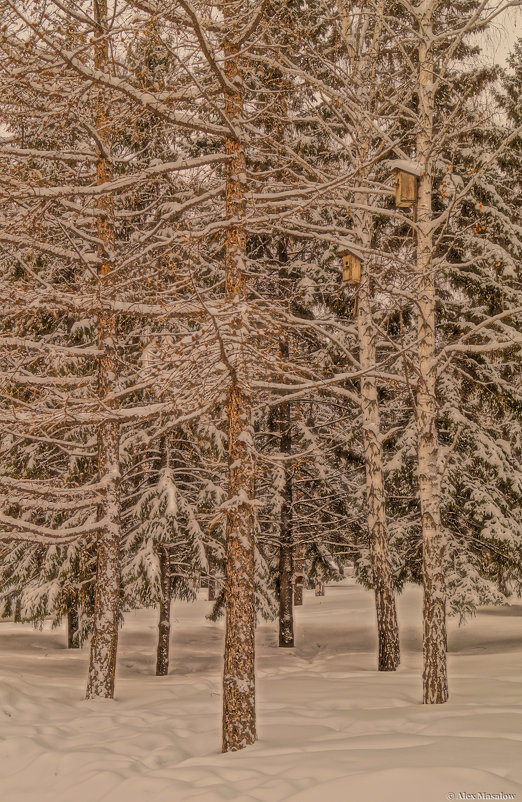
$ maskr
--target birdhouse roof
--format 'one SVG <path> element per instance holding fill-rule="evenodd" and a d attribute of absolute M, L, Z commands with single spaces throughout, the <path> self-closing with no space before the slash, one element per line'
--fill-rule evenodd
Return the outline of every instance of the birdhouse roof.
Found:
<path fill-rule="evenodd" d="M 343 257 L 350 254 L 357 257 L 357 258 L 362 259 L 362 252 L 355 245 L 343 243 L 338 252 L 339 256 Z"/>
<path fill-rule="evenodd" d="M 423 174 L 424 170 L 422 166 L 418 162 L 407 160 L 402 160 L 398 159 L 396 160 L 392 160 L 387 163 L 392 170 L 405 172 L 412 175 L 419 177 Z"/>

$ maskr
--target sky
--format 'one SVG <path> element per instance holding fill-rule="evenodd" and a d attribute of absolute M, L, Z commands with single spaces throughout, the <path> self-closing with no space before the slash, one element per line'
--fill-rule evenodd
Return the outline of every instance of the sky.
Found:
<path fill-rule="evenodd" d="M 505 66 L 508 54 L 512 51 L 516 40 L 522 36 L 522 8 L 516 8 L 505 12 L 495 21 L 484 38 L 484 49 L 487 54 L 494 62 Z"/>

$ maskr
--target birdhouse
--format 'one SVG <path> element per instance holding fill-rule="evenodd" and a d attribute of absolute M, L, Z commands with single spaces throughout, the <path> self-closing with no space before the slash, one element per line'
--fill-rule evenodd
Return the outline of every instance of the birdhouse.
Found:
<path fill-rule="evenodd" d="M 361 259 L 358 252 L 350 248 L 345 248 L 338 254 L 342 257 L 343 271 L 342 277 L 344 282 L 350 284 L 356 284 L 360 283 L 361 277 Z"/>
<path fill-rule="evenodd" d="M 395 174 L 395 206 L 404 208 L 416 205 L 417 200 L 417 184 L 418 180 L 416 176 L 405 171 L 401 171 L 397 170 Z"/>
<path fill-rule="evenodd" d="M 395 205 L 400 208 L 404 208 L 416 205 L 418 196 L 418 180 L 423 171 L 421 166 L 415 162 L 406 160 L 395 160 L 390 163 L 395 175 Z"/>
<path fill-rule="evenodd" d="M 293 583 L 294 585 L 299 587 L 303 587 L 305 582 L 305 578 L 303 574 L 299 573 L 300 574 L 295 574 L 293 577 Z"/>

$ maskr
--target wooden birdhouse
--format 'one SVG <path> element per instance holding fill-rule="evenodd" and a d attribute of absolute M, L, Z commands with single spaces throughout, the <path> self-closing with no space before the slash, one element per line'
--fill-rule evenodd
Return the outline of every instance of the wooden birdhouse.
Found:
<path fill-rule="evenodd" d="M 359 254 L 357 251 L 350 248 L 345 248 L 338 253 L 342 257 L 343 271 L 342 277 L 344 282 L 350 284 L 356 284 L 360 283 L 361 277 L 361 259 Z"/>
<path fill-rule="evenodd" d="M 390 163 L 395 175 L 395 205 L 400 208 L 404 208 L 416 205 L 418 197 L 418 181 L 423 172 L 422 167 L 415 162 L 406 160 L 395 160 Z"/>

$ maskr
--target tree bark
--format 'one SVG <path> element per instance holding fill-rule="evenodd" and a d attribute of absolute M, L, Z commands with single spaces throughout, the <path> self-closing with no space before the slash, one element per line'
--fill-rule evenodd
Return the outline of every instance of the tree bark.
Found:
<path fill-rule="evenodd" d="M 158 637 L 156 667 L 156 676 L 167 676 L 169 669 L 170 622 L 170 617 L 172 593 L 170 573 L 170 556 L 168 550 L 165 546 L 158 546 L 158 553 L 160 573 L 161 597 L 159 607 Z"/>
<path fill-rule="evenodd" d="M 417 408 L 418 464 L 422 527 L 424 600 L 423 613 L 423 703 L 444 703 L 448 698 L 446 643 L 446 592 L 444 576 L 446 545 L 440 522 L 440 487 L 438 469 L 437 405 L 436 396 L 435 290 L 433 266 L 431 147 L 433 140 L 434 95 L 433 87 L 432 18 L 433 2 L 427 2 L 419 22 L 419 63 L 418 102 L 419 128 L 417 138 L 417 161 L 423 166 L 423 173 L 419 180 L 417 224 L 417 258 L 416 267 L 418 284 L 417 331 L 418 364 L 419 374 L 416 397 Z"/>
<path fill-rule="evenodd" d="M 105 524 L 98 536 L 94 621 L 86 698 L 113 698 L 120 609 L 120 493 L 119 428 L 116 423 L 109 421 L 100 425 L 98 433 L 98 466 L 99 478 L 105 485 L 103 501 L 99 513 Z M 113 280 L 110 253 L 114 244 L 114 207 L 112 195 L 105 195 L 98 200 L 98 252 L 103 261 L 98 274 L 98 288 L 101 302 L 104 291 L 112 289 Z M 110 392 L 114 377 L 115 355 L 115 321 L 110 312 L 101 311 L 98 318 L 98 346 L 101 352 L 98 369 L 98 395 L 103 401 Z M 109 100 L 100 89 L 96 108 L 97 156 L 97 184 L 102 185 L 112 178 L 112 169 L 108 155 L 110 151 Z M 93 0 L 95 27 L 94 63 L 96 69 L 106 72 L 109 68 L 107 0 Z"/>
<path fill-rule="evenodd" d="M 370 559 L 372 571 L 375 597 L 378 637 L 378 669 L 382 671 L 396 670 L 400 660 L 399 633 L 389 554 L 383 470 L 383 456 L 377 386 L 376 378 L 368 375 L 361 378 L 361 402 L 364 440 Z M 376 331 L 373 322 L 371 306 L 370 276 L 363 266 L 358 296 L 358 327 L 360 347 L 360 362 L 362 371 L 370 369 L 376 364 Z M 370 238 L 364 230 L 361 235 L 365 245 L 369 245 Z"/>
<path fill-rule="evenodd" d="M 292 512 L 293 488 L 291 467 L 286 459 L 283 463 L 284 482 L 280 519 L 279 565 L 279 646 L 286 648 L 294 647 L 294 627 L 292 582 L 294 573 L 293 544 L 293 517 Z M 287 457 L 291 452 L 292 441 L 291 420 L 291 404 L 284 401 L 278 408 L 278 426 L 280 434 L 280 452 Z M 288 251 L 287 242 L 284 237 L 278 243 L 279 279 L 279 294 L 282 302 L 289 297 L 290 287 L 288 272 Z M 289 356 L 289 346 L 288 339 L 282 338 L 279 343 L 280 357 L 286 361 Z M 282 140 L 284 132 L 278 131 L 278 141 Z M 286 113 L 286 102 L 280 101 Z"/>
<path fill-rule="evenodd" d="M 284 480 L 283 497 L 281 509 L 279 559 L 279 647 L 294 647 L 294 627 L 292 582 L 294 570 L 293 549 L 292 491 L 292 477 L 290 469 L 285 460 L 284 467 Z M 279 410 L 280 417 L 279 424 L 281 435 L 280 451 L 284 454 L 291 453 L 291 412 L 289 403 L 283 403 Z M 288 346 L 286 343 L 282 348 L 282 352 L 286 347 L 286 356 L 288 356 Z"/>
<path fill-rule="evenodd" d="M 325 595 L 325 587 L 323 583 L 321 582 L 316 582 L 315 589 L 315 596 L 318 597 L 324 597 Z"/>
<path fill-rule="evenodd" d="M 246 163 L 243 143 L 237 138 L 228 137 L 226 141 L 226 153 L 230 158 L 226 166 L 226 216 L 228 221 L 225 248 L 226 295 L 230 310 L 230 346 L 229 366 L 231 381 L 227 407 L 228 437 L 228 502 L 225 548 L 225 642 L 223 692 L 222 752 L 240 750 L 256 740 L 255 688 L 254 515 L 253 503 L 254 487 L 253 431 L 251 417 L 251 394 L 248 371 L 242 343 L 246 335 L 244 318 L 240 308 L 246 297 L 246 278 L 245 189 Z M 240 28 L 241 2 L 223 0 L 224 36 L 224 70 L 231 89 L 225 89 L 225 109 L 228 119 L 236 131 L 240 131 L 243 111 L 243 87 L 241 51 L 237 41 Z"/>
<path fill-rule="evenodd" d="M 216 597 L 217 582 L 214 576 L 210 576 L 208 580 L 208 601 L 215 601 Z"/>
<path fill-rule="evenodd" d="M 303 606 L 303 582 L 296 582 L 297 577 L 304 577 L 304 566 L 305 562 L 303 556 L 303 546 L 294 544 L 294 548 L 293 552 L 294 556 L 293 592 L 293 602 L 294 606 Z"/>
<path fill-rule="evenodd" d="M 78 639 L 79 619 L 77 607 L 72 607 L 67 613 L 67 648 L 71 649 L 74 648 L 80 648 L 80 644 Z"/>
<path fill-rule="evenodd" d="M 400 663 L 400 648 L 396 606 L 389 553 L 380 415 L 377 382 L 374 376 L 366 375 L 361 378 L 360 393 L 365 461 L 367 506 L 370 560 L 375 598 L 378 639 L 378 669 L 384 671 L 395 670 Z M 355 91 L 370 114 L 374 113 L 375 93 L 375 80 L 380 41 L 383 35 L 384 0 L 379 0 L 372 28 L 363 22 L 340 0 L 343 25 L 343 34 L 353 67 L 352 79 Z M 361 207 L 371 204 L 369 197 L 355 191 L 354 230 L 355 241 L 362 251 L 361 280 L 359 284 L 356 309 L 359 341 L 359 356 L 362 370 L 370 370 L 376 365 L 376 329 L 372 313 L 372 301 L 371 278 L 365 253 L 372 248 L 372 216 Z M 374 134 L 363 116 L 356 124 L 358 136 L 355 144 L 361 164 L 371 163 L 369 154 Z M 364 38 L 368 36 L 369 48 L 364 50 Z M 367 170 L 359 173 L 362 181 Z M 351 31 L 354 24 L 357 32 Z"/>
<path fill-rule="evenodd" d="M 227 513 L 225 553 L 225 638 L 223 712 L 223 752 L 235 751 L 253 743 L 256 737 L 255 700 L 255 667 L 254 547 L 253 492 L 253 462 L 249 445 L 245 435 L 251 440 L 250 411 L 249 400 L 238 386 L 234 386 L 229 398 L 229 501 L 234 505 Z"/>
<path fill-rule="evenodd" d="M 118 426 L 108 423 L 100 427 L 99 440 L 99 477 L 107 480 L 101 512 L 106 521 L 106 526 L 99 533 L 97 551 L 97 567 L 93 632 L 91 640 L 89 671 L 86 698 L 113 698 L 120 609 L 120 487 Z"/>

